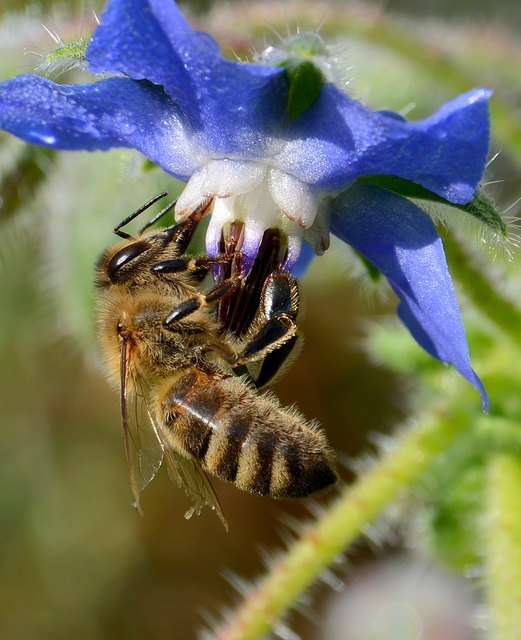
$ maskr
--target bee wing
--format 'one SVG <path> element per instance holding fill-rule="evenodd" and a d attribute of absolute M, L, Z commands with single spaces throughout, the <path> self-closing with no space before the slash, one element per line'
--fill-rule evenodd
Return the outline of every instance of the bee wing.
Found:
<path fill-rule="evenodd" d="M 164 454 L 163 444 L 158 435 L 154 424 L 150 419 L 150 414 L 148 406 L 148 395 L 141 381 L 139 383 L 140 393 L 135 395 L 136 399 L 134 416 L 136 418 L 129 423 L 129 430 L 132 442 L 134 446 L 133 449 L 136 461 L 137 480 L 139 491 L 143 490 L 155 476 L 162 462 Z M 138 405 L 140 401 L 145 407 L 149 419 L 139 420 L 139 416 L 144 413 Z"/>
<path fill-rule="evenodd" d="M 121 410 L 124 446 L 129 478 L 129 484 L 133 499 L 133 505 L 141 515 L 140 500 L 140 494 L 156 474 L 163 460 L 163 444 L 156 432 L 155 426 L 148 419 L 139 419 L 143 414 L 139 405 L 143 404 L 147 407 L 147 391 L 142 382 L 134 378 L 133 383 L 134 392 L 130 401 L 128 400 L 127 389 L 128 376 L 132 375 L 130 370 L 131 350 L 127 342 L 123 339 L 121 358 Z"/>
<path fill-rule="evenodd" d="M 149 412 L 150 421 L 153 425 L 157 436 L 161 443 L 166 461 L 169 476 L 176 485 L 184 490 L 187 496 L 193 501 L 193 505 L 185 514 L 185 518 L 189 519 L 195 514 L 199 514 L 206 505 L 214 510 L 227 531 L 228 526 L 218 499 L 213 488 L 204 471 L 195 460 L 183 456 L 171 449 L 164 436 L 162 428 L 154 419 L 153 415 Z"/>
<path fill-rule="evenodd" d="M 173 451 L 164 437 L 162 425 L 157 423 L 150 408 L 149 397 L 149 389 L 144 380 L 132 375 L 131 361 L 132 357 L 132 346 L 124 336 L 121 348 L 121 410 L 125 451 L 131 492 L 134 499 L 133 504 L 141 514 L 140 501 L 140 494 L 155 475 L 161 464 L 163 457 L 167 459 L 168 471 L 171 478 L 195 502 L 185 515 L 188 519 L 195 513 L 199 514 L 203 507 L 208 506 L 215 511 L 227 530 L 228 527 L 217 497 L 203 470 L 195 461 L 184 457 Z M 133 411 L 128 411 L 127 392 L 129 375 L 133 377 Z M 145 405 L 149 420 L 142 422 L 138 419 L 139 415 L 139 400 Z"/>
<path fill-rule="evenodd" d="M 180 455 L 171 450 L 165 450 L 165 454 L 169 476 L 177 485 L 182 487 L 187 495 L 193 500 L 193 505 L 185 514 L 185 518 L 189 519 L 195 514 L 199 514 L 204 507 L 207 506 L 214 510 L 227 531 L 228 526 L 218 499 L 212 486 L 205 473 L 197 463 L 193 460 Z"/>

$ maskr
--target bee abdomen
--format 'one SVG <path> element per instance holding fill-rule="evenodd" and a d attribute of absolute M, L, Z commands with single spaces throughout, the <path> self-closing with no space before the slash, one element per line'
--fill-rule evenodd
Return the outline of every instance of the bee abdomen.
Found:
<path fill-rule="evenodd" d="M 242 380 L 232 377 L 218 378 L 203 373 L 196 369 L 190 369 L 174 382 L 169 384 L 159 399 L 159 419 L 166 427 L 166 437 L 173 448 L 198 460 L 203 468 L 221 478 L 235 483 L 237 487 L 259 494 L 277 497 L 304 497 L 334 483 L 337 479 L 332 462 L 333 456 L 319 427 L 309 424 L 295 411 L 282 408 L 275 397 L 266 394 L 260 395 L 246 386 Z"/>

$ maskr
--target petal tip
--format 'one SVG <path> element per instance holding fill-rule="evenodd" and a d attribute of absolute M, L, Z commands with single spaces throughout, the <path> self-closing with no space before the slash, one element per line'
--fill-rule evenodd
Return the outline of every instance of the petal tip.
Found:
<path fill-rule="evenodd" d="M 483 384 L 477 375 L 473 370 L 474 379 L 470 380 L 474 387 L 476 388 L 480 395 L 482 404 L 482 409 L 484 413 L 489 414 L 489 398 L 485 388 Z"/>

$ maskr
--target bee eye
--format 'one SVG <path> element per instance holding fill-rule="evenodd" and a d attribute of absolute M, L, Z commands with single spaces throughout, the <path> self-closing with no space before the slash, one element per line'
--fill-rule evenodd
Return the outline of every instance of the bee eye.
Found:
<path fill-rule="evenodd" d="M 139 241 L 129 245 L 115 254 L 108 263 L 107 268 L 107 274 L 110 280 L 115 280 L 115 277 L 121 267 L 127 264 L 136 258 L 150 248 L 150 244 L 145 241 Z"/>

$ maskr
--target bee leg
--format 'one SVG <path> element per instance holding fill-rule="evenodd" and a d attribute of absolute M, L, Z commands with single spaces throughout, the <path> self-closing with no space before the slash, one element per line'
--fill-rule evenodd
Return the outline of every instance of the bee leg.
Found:
<path fill-rule="evenodd" d="M 199 224 L 199 220 L 190 218 L 184 221 L 166 229 L 165 230 L 165 244 L 171 244 L 174 246 L 176 255 L 181 256 L 186 252 L 197 229 Z"/>
<path fill-rule="evenodd" d="M 151 268 L 151 272 L 159 276 L 169 274 L 192 272 L 199 275 L 200 272 L 207 273 L 212 266 L 226 263 L 229 258 L 221 256 L 213 258 L 206 256 L 195 257 L 191 256 L 184 256 L 158 263 Z"/>
<path fill-rule="evenodd" d="M 205 294 L 199 294 L 182 302 L 173 309 L 167 316 L 163 322 L 163 326 L 168 329 L 171 325 L 203 307 L 217 302 L 224 297 L 231 294 L 241 285 L 242 280 L 239 276 L 225 280 L 212 288 Z"/>
<path fill-rule="evenodd" d="M 231 364 L 236 365 L 240 365 L 259 360 L 265 357 L 271 352 L 279 348 L 291 339 L 297 335 L 297 325 L 287 314 L 279 313 L 266 321 L 254 335 L 250 338 L 241 352 L 235 355 Z"/>
<path fill-rule="evenodd" d="M 265 357 L 258 372 L 253 376 L 253 380 L 257 388 L 261 388 L 272 382 L 284 369 L 284 367 L 290 364 L 298 354 L 300 350 L 301 342 L 299 343 L 299 335 L 296 334 L 281 344 L 274 350 L 268 353 Z M 297 342 L 300 346 L 296 348 Z"/>
<path fill-rule="evenodd" d="M 266 318 L 272 317 L 279 313 L 285 313 L 295 321 L 299 310 L 299 293 L 297 280 L 289 274 L 283 273 L 274 273 L 267 277 L 264 283 L 261 295 L 260 308 L 260 313 Z"/>
<path fill-rule="evenodd" d="M 267 277 L 262 290 L 259 312 L 260 321 L 256 322 L 257 329 L 249 338 L 242 351 L 234 356 L 231 366 L 239 366 L 256 361 L 263 360 L 253 379 L 257 387 L 262 387 L 274 378 L 293 352 L 299 338 L 296 320 L 299 307 L 299 297 L 297 280 L 289 274 L 273 274 Z"/>
<path fill-rule="evenodd" d="M 294 331 L 288 331 L 283 340 L 279 340 L 278 344 L 266 354 L 254 379 L 256 386 L 260 388 L 272 381 L 286 364 L 298 353 L 297 343 L 299 343 L 299 336 L 297 331 L 296 322 L 299 309 L 299 292 L 297 280 L 291 274 L 272 274 L 265 281 L 261 298 L 261 311 L 264 317 L 270 318 L 282 312 L 288 315 L 295 325 Z"/>

